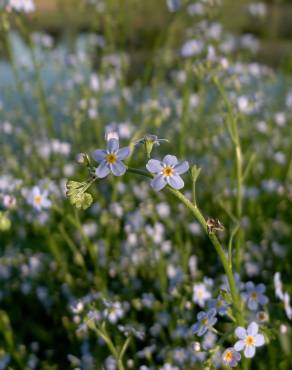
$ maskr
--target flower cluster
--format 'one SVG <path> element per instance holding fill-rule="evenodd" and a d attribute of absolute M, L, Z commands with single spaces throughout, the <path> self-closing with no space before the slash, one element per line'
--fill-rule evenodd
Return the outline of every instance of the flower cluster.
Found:
<path fill-rule="evenodd" d="M 93 152 L 92 156 L 95 161 L 100 163 L 98 167 L 95 170 L 95 174 L 97 178 L 103 178 L 107 176 L 111 173 L 115 176 L 120 176 L 124 175 L 127 169 L 126 165 L 122 162 L 130 156 L 131 152 L 130 147 L 119 148 L 119 137 L 118 133 L 113 131 L 108 133 L 106 136 L 107 142 L 107 146 L 106 150 L 98 149 Z M 160 191 L 167 185 L 175 189 L 182 189 L 184 186 L 184 182 L 180 176 L 182 174 L 189 170 L 189 165 L 187 161 L 179 162 L 175 155 L 166 155 L 162 161 L 155 159 L 150 159 L 146 165 L 147 170 L 152 174 L 155 175 L 153 180 L 151 181 L 151 185 L 155 191 Z M 146 135 L 144 139 L 139 140 L 137 143 L 144 143 L 147 151 L 147 154 L 150 155 L 153 145 L 159 145 L 159 143 L 165 141 L 165 139 L 159 139 L 154 135 Z"/>
<path fill-rule="evenodd" d="M 7 11 L 14 10 L 18 12 L 30 13 L 31 12 L 35 11 L 35 5 L 34 0 L 8 0 L 5 6 Z M 1 3 L 0 5 L 1 7 Z"/>
<path fill-rule="evenodd" d="M 263 283 L 256 285 L 252 282 L 242 283 L 237 276 L 236 279 L 238 287 L 241 292 L 241 296 L 247 307 L 251 312 L 250 319 L 250 323 L 246 329 L 240 326 L 235 329 L 235 335 L 239 340 L 231 347 L 226 348 L 221 356 L 222 362 L 225 366 L 236 367 L 241 358 L 240 351 L 243 351 L 244 357 L 251 358 L 255 355 L 256 348 L 261 346 L 265 343 L 265 339 L 263 335 L 258 333 L 259 329 L 258 323 L 263 324 L 268 320 L 268 314 L 264 311 L 258 311 L 256 315 L 257 322 L 253 321 L 254 319 L 253 312 L 257 310 L 268 303 L 268 300 L 264 293 L 266 289 Z M 223 285 L 220 293 L 216 299 L 212 298 L 211 289 L 212 283 L 209 279 L 205 278 L 204 282 L 198 283 L 193 286 L 193 302 L 200 307 L 208 307 L 207 311 L 202 311 L 197 314 L 197 321 L 191 328 L 192 332 L 199 337 L 205 336 L 209 333 L 218 333 L 217 329 L 213 327 L 219 323 L 217 315 L 223 316 L 226 318 L 232 318 L 230 309 L 231 303 L 228 286 Z"/>

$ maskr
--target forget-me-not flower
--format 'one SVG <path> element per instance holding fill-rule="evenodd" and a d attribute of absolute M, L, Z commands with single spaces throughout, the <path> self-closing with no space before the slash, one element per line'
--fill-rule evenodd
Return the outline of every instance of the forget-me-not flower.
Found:
<path fill-rule="evenodd" d="M 235 349 L 231 347 L 229 348 L 228 348 L 223 352 L 222 357 L 223 364 L 226 366 L 232 367 L 236 367 L 238 362 L 240 361 L 241 357 L 240 353 L 235 350 Z"/>
<path fill-rule="evenodd" d="M 199 336 L 201 336 L 205 334 L 212 326 L 214 326 L 217 321 L 216 315 L 216 311 L 215 309 L 211 309 L 206 312 L 204 311 L 199 312 L 197 316 L 198 322 L 195 323 L 192 327 L 193 332 Z"/>
<path fill-rule="evenodd" d="M 42 209 L 46 209 L 50 207 L 51 206 L 51 202 L 48 198 L 48 191 L 42 191 L 38 186 L 34 186 L 30 193 L 29 192 L 28 197 L 27 199 L 28 203 L 34 207 L 37 211 L 41 211 Z"/>
<path fill-rule="evenodd" d="M 179 9 L 181 5 L 181 1 L 179 0 L 166 0 L 167 6 L 170 12 L 175 12 Z"/>
<path fill-rule="evenodd" d="M 204 283 L 197 283 L 199 284 L 194 284 L 193 289 L 193 299 L 194 303 L 198 304 L 200 307 L 204 307 L 207 300 L 208 300 L 211 298 L 211 294 Z"/>
<path fill-rule="evenodd" d="M 264 284 L 260 284 L 256 285 L 252 282 L 246 282 L 245 287 L 246 291 L 242 293 L 242 295 L 246 302 L 249 309 L 254 311 L 257 310 L 259 305 L 263 305 L 268 303 L 268 298 L 263 294 L 266 290 L 266 288 Z"/>
<path fill-rule="evenodd" d="M 208 303 L 208 307 L 216 309 L 217 313 L 221 316 L 225 315 L 227 312 L 228 308 L 230 305 L 229 303 L 225 301 L 221 295 L 220 295 L 216 298 L 218 299 L 211 299 Z"/>
<path fill-rule="evenodd" d="M 107 145 L 107 149 L 105 150 L 98 149 L 93 152 L 92 156 L 96 162 L 100 162 L 99 166 L 96 169 L 95 173 L 98 178 L 103 178 L 107 176 L 111 172 L 116 176 L 122 176 L 126 171 L 126 167 L 123 163 L 122 160 L 126 159 L 130 154 L 130 148 L 126 147 L 119 149 L 119 142 L 118 137 L 108 136 Z"/>
<path fill-rule="evenodd" d="M 26 13 L 32 12 L 35 11 L 35 5 L 33 0 L 9 0 L 8 3 L 7 8 L 11 8 L 17 11 L 22 12 L 22 11 Z"/>
<path fill-rule="evenodd" d="M 235 331 L 236 336 L 240 339 L 240 340 L 235 343 L 234 348 L 236 351 L 240 351 L 244 349 L 244 354 L 246 358 L 252 358 L 254 355 L 257 347 L 264 345 L 265 341 L 264 337 L 262 334 L 258 334 L 258 324 L 254 322 L 253 322 L 251 323 L 250 323 L 247 329 L 246 329 L 242 327 L 237 327 Z"/>
<path fill-rule="evenodd" d="M 184 187 L 184 182 L 180 176 L 182 174 L 189 170 L 189 165 L 187 161 L 178 162 L 176 156 L 170 155 L 166 155 L 162 161 L 155 159 L 150 159 L 147 164 L 146 167 L 148 171 L 156 175 L 152 181 L 151 185 L 155 191 L 159 191 L 164 188 L 167 184 L 176 189 L 180 189 Z"/>

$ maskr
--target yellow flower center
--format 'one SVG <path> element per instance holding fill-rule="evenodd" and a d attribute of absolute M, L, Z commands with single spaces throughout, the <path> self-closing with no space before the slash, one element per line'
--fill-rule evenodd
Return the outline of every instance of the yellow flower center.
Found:
<path fill-rule="evenodd" d="M 204 318 L 202 321 L 203 326 L 204 325 L 208 325 L 208 318 Z"/>
<path fill-rule="evenodd" d="M 232 351 L 227 351 L 224 355 L 224 360 L 227 362 L 231 362 L 233 358 L 233 354 Z"/>
<path fill-rule="evenodd" d="M 109 164 L 113 164 L 117 161 L 117 157 L 116 154 L 112 153 L 108 154 L 107 153 L 106 160 Z"/>
<path fill-rule="evenodd" d="M 251 294 L 251 298 L 254 300 L 258 299 L 257 298 L 257 293 L 256 292 L 252 292 Z"/>
<path fill-rule="evenodd" d="M 168 177 L 173 175 L 174 171 L 172 167 L 168 166 L 166 166 L 165 168 L 164 166 L 162 173 L 163 171 L 163 175 Z"/>
<path fill-rule="evenodd" d="M 200 291 L 197 291 L 197 296 L 200 300 L 201 299 L 204 297 L 204 294 L 202 290 L 198 290 Z"/>
<path fill-rule="evenodd" d="M 40 195 L 36 195 L 34 198 L 34 202 L 36 205 L 40 205 L 42 201 L 42 197 Z"/>
<path fill-rule="evenodd" d="M 245 340 L 245 344 L 249 346 L 254 345 L 255 343 L 254 337 L 250 335 L 246 337 Z"/>

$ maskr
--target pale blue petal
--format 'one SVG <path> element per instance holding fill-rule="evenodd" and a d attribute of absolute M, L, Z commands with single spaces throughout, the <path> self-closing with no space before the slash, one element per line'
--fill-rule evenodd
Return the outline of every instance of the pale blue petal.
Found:
<path fill-rule="evenodd" d="M 170 12 L 174 12 L 178 11 L 181 5 L 181 1 L 179 0 L 167 0 L 167 6 Z"/>
<path fill-rule="evenodd" d="M 93 159 L 98 162 L 102 162 L 105 159 L 106 155 L 106 150 L 105 150 L 97 149 L 99 150 L 95 150 L 92 154 Z"/>
<path fill-rule="evenodd" d="M 253 323 L 250 323 L 247 329 L 247 334 L 250 335 L 254 336 L 255 335 L 258 333 L 258 324 L 255 322 L 251 322 Z"/>
<path fill-rule="evenodd" d="M 254 340 L 255 338 L 255 346 L 258 347 L 264 345 L 265 341 L 265 339 L 263 335 L 261 334 L 256 334 Z"/>
<path fill-rule="evenodd" d="M 244 354 L 246 358 L 252 358 L 255 354 L 255 346 L 246 346 L 245 351 L 244 349 Z"/>
<path fill-rule="evenodd" d="M 119 160 L 123 160 L 127 158 L 130 154 L 130 149 L 129 147 L 126 147 L 122 148 L 117 151 L 117 155 Z"/>
<path fill-rule="evenodd" d="M 261 305 L 263 305 L 267 304 L 269 300 L 266 296 L 262 295 L 259 296 L 259 301 Z"/>
<path fill-rule="evenodd" d="M 200 311 L 197 315 L 197 319 L 199 320 L 203 320 L 202 319 L 207 317 L 207 316 L 206 312 L 202 311 Z"/>
<path fill-rule="evenodd" d="M 258 308 L 258 304 L 257 300 L 251 299 L 249 299 L 248 302 L 248 307 L 249 309 L 254 311 Z"/>
<path fill-rule="evenodd" d="M 237 327 L 235 331 L 235 335 L 240 339 L 244 339 L 245 338 L 247 334 L 246 335 L 246 330 L 242 327 Z"/>
<path fill-rule="evenodd" d="M 217 319 L 218 318 L 214 317 L 212 318 L 208 321 L 210 326 L 214 326 L 216 324 L 217 320 Z"/>
<path fill-rule="evenodd" d="M 34 186 L 32 190 L 32 195 L 33 197 L 38 196 L 42 195 L 41 194 L 41 192 L 39 188 L 40 187 Z"/>
<path fill-rule="evenodd" d="M 196 323 L 192 326 L 192 329 L 195 334 L 196 333 L 197 333 L 200 327 L 200 323 L 198 322 Z"/>
<path fill-rule="evenodd" d="M 245 344 L 243 340 L 240 340 L 236 342 L 234 346 L 234 349 L 237 351 L 241 351 L 245 346 Z"/>
<path fill-rule="evenodd" d="M 106 177 L 109 173 L 110 172 L 110 168 L 107 162 L 105 160 L 100 163 L 100 164 L 96 169 L 95 173 L 98 178 L 102 178 Z"/>
<path fill-rule="evenodd" d="M 152 187 L 155 191 L 159 191 L 165 187 L 166 186 L 166 182 L 165 179 L 161 173 L 160 175 L 158 175 L 151 181 L 151 185 Z"/>
<path fill-rule="evenodd" d="M 116 162 L 110 165 L 110 168 L 112 172 L 115 176 L 123 176 L 126 171 L 126 167 L 121 161 L 117 160 Z"/>
<path fill-rule="evenodd" d="M 51 205 L 52 204 L 50 200 L 46 198 L 44 198 L 42 202 L 42 205 L 40 205 L 44 208 L 49 208 Z"/>
<path fill-rule="evenodd" d="M 178 160 L 177 160 L 176 156 L 170 155 L 166 155 L 163 159 L 163 163 L 168 166 L 173 166 L 173 167 L 177 165 L 178 164 Z"/>
<path fill-rule="evenodd" d="M 245 287 L 247 290 L 248 291 L 254 290 L 255 286 L 253 282 L 250 281 L 246 283 Z"/>
<path fill-rule="evenodd" d="M 258 284 L 256 288 L 256 291 L 259 293 L 264 293 L 266 290 L 266 288 L 264 284 Z"/>
<path fill-rule="evenodd" d="M 154 159 L 150 159 L 146 165 L 147 170 L 152 173 L 158 173 L 162 171 L 163 167 L 161 161 Z"/>
<path fill-rule="evenodd" d="M 111 153 L 118 151 L 119 147 L 119 141 L 117 139 L 111 138 L 113 139 L 108 140 L 107 145 L 107 150 L 110 154 Z"/>
<path fill-rule="evenodd" d="M 169 185 L 175 189 L 180 189 L 184 187 L 184 182 L 180 176 L 175 174 L 172 176 L 166 177 L 166 179 Z"/>
<path fill-rule="evenodd" d="M 182 174 L 188 171 L 189 169 L 189 163 L 186 161 L 182 161 L 184 162 L 181 162 L 174 167 L 176 173 L 178 174 Z"/>
<path fill-rule="evenodd" d="M 207 332 L 208 328 L 207 326 L 202 325 L 199 329 L 197 333 L 198 336 L 202 336 L 203 335 Z"/>
<path fill-rule="evenodd" d="M 209 320 L 213 318 L 214 316 L 215 318 L 216 313 L 216 309 L 215 308 L 211 308 L 207 313 L 207 316 Z"/>
<path fill-rule="evenodd" d="M 234 350 L 233 356 L 234 354 L 234 360 L 235 358 L 236 362 L 240 361 L 241 357 L 241 354 L 239 352 L 235 351 Z"/>

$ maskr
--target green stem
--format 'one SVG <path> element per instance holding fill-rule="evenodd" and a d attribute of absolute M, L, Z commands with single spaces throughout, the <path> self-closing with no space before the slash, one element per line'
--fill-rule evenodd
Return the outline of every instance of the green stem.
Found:
<path fill-rule="evenodd" d="M 225 104 L 227 109 L 227 117 L 226 121 L 227 127 L 232 143 L 234 147 L 235 155 L 236 198 L 235 203 L 236 216 L 238 224 L 240 224 L 242 217 L 242 199 L 243 201 L 242 192 L 243 180 L 244 180 L 242 164 L 242 154 L 241 143 L 239 134 L 238 129 L 238 118 L 227 95 L 223 86 L 219 80 L 215 76 L 212 80 L 219 92 L 219 93 Z M 241 262 L 242 248 L 241 248 L 243 233 L 241 228 L 239 227 L 235 236 L 235 263 L 236 271 L 240 272 L 241 266 Z"/>
<path fill-rule="evenodd" d="M 224 250 L 219 241 L 214 233 L 209 232 L 206 221 L 204 217 L 197 206 L 195 205 L 178 190 L 172 188 L 167 185 L 166 190 L 177 198 L 180 202 L 184 204 L 194 216 L 201 225 L 210 240 L 218 255 L 222 264 L 228 280 L 231 295 L 233 303 L 235 317 L 238 324 L 243 326 L 244 320 L 241 311 L 241 307 L 240 298 L 237 289 L 235 281 L 233 275 L 232 267 L 229 262 Z M 132 168 L 128 168 L 128 172 L 144 176 L 145 177 L 152 178 L 152 175 L 143 170 Z"/>

